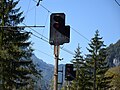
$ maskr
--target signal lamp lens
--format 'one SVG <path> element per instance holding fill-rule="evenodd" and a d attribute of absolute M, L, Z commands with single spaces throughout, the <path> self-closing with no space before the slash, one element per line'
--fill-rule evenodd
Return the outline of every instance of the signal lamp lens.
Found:
<path fill-rule="evenodd" d="M 53 19 L 57 22 L 61 20 L 61 17 L 59 16 L 54 16 Z"/>
<path fill-rule="evenodd" d="M 53 26 L 55 29 L 59 29 L 60 27 L 59 23 L 54 23 Z"/>

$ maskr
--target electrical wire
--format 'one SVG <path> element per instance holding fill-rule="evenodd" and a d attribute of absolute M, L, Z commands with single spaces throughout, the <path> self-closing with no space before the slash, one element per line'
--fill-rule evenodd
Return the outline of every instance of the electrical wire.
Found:
<path fill-rule="evenodd" d="M 31 32 L 32 35 L 48 43 L 50 42 L 48 41 L 49 39 L 38 32 L 33 29 L 34 28 L 28 27 L 29 28 L 33 31 L 41 36 L 42 37 L 40 37 L 36 35 Z M 72 52 L 62 47 L 61 48 L 62 50 L 72 55 L 74 55 Z M 26 24 L 22 23 L 23 24 L 26 26 Z"/>
<path fill-rule="evenodd" d="M 72 55 L 74 55 L 74 53 L 62 47 L 60 47 L 61 49 L 68 53 Z"/>
<path fill-rule="evenodd" d="M 36 49 L 35 50 L 39 51 L 39 52 L 44 54 L 52 58 L 55 58 L 53 56 L 46 53 L 40 50 Z M 48 43 L 48 41 L 36 35 L 31 32 L 29 33 L 36 37 Z M 8 31 L 19 32 L 13 29 L 10 28 L 6 29 Z M 23 31 L 24 30 L 20 31 L 21 32 L 25 32 L 23 33 L 29 32 L 25 30 Z"/>
<path fill-rule="evenodd" d="M 40 50 L 36 49 L 34 50 L 36 50 L 43 54 L 52 58 L 55 58 L 53 56 L 46 53 Z"/>
<path fill-rule="evenodd" d="M 34 17 L 35 22 L 34 20 L 35 23 L 34 23 L 36 27 L 36 14 L 37 16 L 36 11 L 36 6 L 35 8 L 35 19 Z"/>
<path fill-rule="evenodd" d="M 115 1 L 118 5 L 119 7 L 120 5 L 120 3 L 116 0 Z"/>
<path fill-rule="evenodd" d="M 73 27 L 69 27 L 77 33 L 77 34 L 81 36 L 88 41 L 91 41 L 88 39 L 83 35 L 75 29 Z M 41 4 L 39 5 L 41 6 L 50 13 L 53 13 L 51 11 Z M 32 1 L 37 2 L 35 0 Z"/>
<path fill-rule="evenodd" d="M 28 12 L 34 9 L 36 6 L 34 6 L 32 7 L 28 10 Z"/>
<path fill-rule="evenodd" d="M 41 4 L 39 5 L 49 12 L 52 13 L 52 12 Z M 37 1 L 33 0 L 35 3 L 39 3 Z"/>
<path fill-rule="evenodd" d="M 26 12 L 25 17 L 27 17 L 30 6 L 31 0 L 29 0 L 29 2 L 28 7 Z M 24 23 L 26 19 L 27 18 L 25 18 Z"/>
<path fill-rule="evenodd" d="M 47 24 L 48 19 L 49 15 L 49 12 L 48 12 L 45 22 L 44 26 L 45 24 L 45 27 Z M 46 28 L 46 27 L 42 31 L 42 35 L 44 35 L 44 32 Z"/>
<path fill-rule="evenodd" d="M 38 36 L 32 33 L 31 32 L 32 35 L 48 43 L 50 42 L 46 40 L 41 37 Z"/>
<path fill-rule="evenodd" d="M 79 35 L 88 41 L 91 41 L 83 35 L 75 29 L 73 27 L 69 27 L 73 30 Z M 51 11 L 41 4 L 39 5 L 46 10 L 47 12 L 48 10 L 48 16 L 50 12 L 51 14 L 52 12 Z M 39 3 L 37 1 L 33 0 L 35 3 Z M 45 23 L 46 24 L 47 20 L 48 17 L 47 16 Z M 37 32 L 33 30 L 33 31 L 37 33 L 39 32 Z M 43 36 L 43 35 L 39 33 L 40 34 L 39 35 Z M 47 37 L 46 39 L 48 39 Z M 115 0 L 115 1 L 116 1 L 117 0 Z M 45 26 L 46 26 L 46 25 L 45 25 Z"/>
<path fill-rule="evenodd" d="M 85 37 L 85 36 L 80 33 L 75 29 L 73 27 L 69 27 L 73 30 L 79 35 L 88 41 L 91 41 Z"/>
<path fill-rule="evenodd" d="M 60 49 L 72 55 L 74 55 L 74 53 L 62 47 L 60 47 Z M 46 40 L 32 33 L 31 32 L 32 35 L 48 43 L 49 45 L 49 41 Z"/>
<path fill-rule="evenodd" d="M 34 36 L 46 42 L 49 43 L 48 38 L 42 35 L 33 29 L 29 27 L 29 28 L 41 36 L 41 37 L 38 36 L 34 34 L 32 32 L 31 33 Z M 60 47 L 62 50 L 72 55 L 74 55 L 74 53 L 62 47 Z M 42 37 L 44 37 L 43 39 Z M 44 39 L 45 38 L 45 39 Z M 47 40 L 46 39 L 47 39 Z"/>
<path fill-rule="evenodd" d="M 49 43 L 48 38 L 44 36 L 38 32 L 33 29 L 34 28 L 28 27 L 29 28 L 33 31 L 41 36 L 41 37 L 38 36 L 32 33 L 31 34 L 36 37 L 48 43 Z M 62 50 L 72 55 L 74 55 L 74 53 L 62 47 L 60 47 Z M 50 12 L 51 14 L 52 12 L 46 8 L 42 5 L 43 8 L 48 11 L 48 16 Z M 23 24 L 26 26 L 27 26 L 24 22 Z M 33 1 L 37 2 L 34 0 L 33 0 Z M 48 18 L 48 17 L 47 16 L 47 18 Z M 47 19 L 46 20 L 47 22 Z M 45 38 L 45 39 L 44 40 L 44 38 Z"/>
<path fill-rule="evenodd" d="M 39 5 L 49 12 L 51 13 L 53 13 L 41 4 Z"/>
<path fill-rule="evenodd" d="M 49 43 L 48 38 L 44 36 L 43 37 L 43 33 L 41 34 L 33 29 L 31 27 L 30 29 L 41 36 L 41 37 L 38 36 L 32 33 L 32 35 L 48 43 Z M 75 29 L 73 27 L 69 27 L 79 35 L 85 39 L 85 40 L 90 41 L 89 39 L 88 39 L 83 35 Z M 72 55 L 74 55 L 74 53 L 62 47 L 59 48 L 66 52 Z M 51 11 L 41 4 L 39 5 L 46 10 L 47 12 L 48 10 L 48 16 L 50 12 L 51 14 L 52 12 Z M 47 17 L 45 23 L 45 27 L 46 25 L 46 24 L 48 17 Z M 33 0 L 33 1 L 37 3 L 37 1 Z M 25 24 L 24 23 L 24 25 L 25 25 Z M 44 38 L 45 38 L 45 39 L 44 40 Z"/>
<path fill-rule="evenodd" d="M 44 36 L 38 32 L 33 29 L 29 27 L 30 29 L 41 36 L 41 37 L 38 36 L 32 33 L 32 35 L 48 43 L 49 43 L 48 38 Z M 75 29 L 73 27 L 69 27 L 73 30 L 79 35 L 88 41 L 91 41 L 88 39 L 83 35 Z M 72 55 L 74 55 L 74 53 L 62 47 L 61 48 L 61 49 L 68 53 Z M 51 11 L 41 4 L 39 5 L 46 10 L 47 12 L 48 10 L 48 13 L 53 13 Z M 34 2 L 39 3 L 37 1 L 33 0 Z M 48 18 L 47 16 L 45 23 L 47 22 L 47 18 Z M 50 14 L 48 14 L 48 15 L 49 15 Z M 25 25 L 25 24 L 24 23 L 24 25 Z M 26 24 L 26 26 L 27 26 L 27 25 Z M 46 25 L 45 24 L 45 26 L 46 26 Z M 44 38 L 45 38 L 45 39 L 44 40 Z"/>
<path fill-rule="evenodd" d="M 48 38 L 44 36 L 32 28 L 31 27 L 27 27 L 42 37 L 48 40 Z M 26 26 L 28 26 L 24 23 L 21 23 Z"/>

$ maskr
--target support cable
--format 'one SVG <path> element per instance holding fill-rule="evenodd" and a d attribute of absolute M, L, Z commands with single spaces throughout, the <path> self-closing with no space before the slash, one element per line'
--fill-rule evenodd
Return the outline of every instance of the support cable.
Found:
<path fill-rule="evenodd" d="M 30 6 L 31 0 L 29 0 L 29 2 L 28 7 L 26 12 L 25 17 L 27 17 Z M 26 20 L 25 18 L 25 20 L 24 23 Z"/>
<path fill-rule="evenodd" d="M 51 13 L 53 13 L 41 4 L 39 5 L 49 12 Z"/>
<path fill-rule="evenodd" d="M 35 19 L 34 23 L 35 21 L 35 27 L 36 25 L 36 6 L 35 9 L 35 16 L 34 21 Z"/>
<path fill-rule="evenodd" d="M 118 5 L 119 7 L 120 5 L 120 3 L 116 0 L 115 1 Z"/>
<path fill-rule="evenodd" d="M 41 36 L 48 40 L 48 38 L 44 36 L 32 28 L 31 27 L 27 27 L 30 29 Z M 24 23 L 21 24 L 25 24 L 23 25 L 28 26 Z"/>
<path fill-rule="evenodd" d="M 49 12 L 52 13 L 51 11 L 41 4 L 39 5 Z M 37 6 L 39 6 L 37 1 L 33 0 L 36 4 L 37 2 Z"/>
<path fill-rule="evenodd" d="M 43 54 L 52 58 L 55 58 L 53 56 L 42 51 L 37 49 L 34 50 L 36 50 Z"/>
<path fill-rule="evenodd" d="M 40 50 L 36 49 L 34 49 L 42 53 L 47 56 L 52 57 L 50 58 L 55 58 L 53 56 L 46 53 Z M 39 36 L 36 35 L 31 32 L 29 33 L 36 37 L 43 40 L 44 41 L 48 43 L 48 41 L 44 39 L 39 37 Z M 8 31 L 17 32 L 19 32 L 13 29 L 9 28 L 5 30 L 7 30 Z M 29 31 L 22 31 L 24 30 L 20 31 L 20 32 L 24 32 L 24 33 Z"/>
<path fill-rule="evenodd" d="M 78 34 L 88 41 L 91 41 L 85 37 L 85 36 L 80 33 L 75 29 L 73 27 L 69 27 L 76 32 Z M 50 13 L 53 13 L 51 11 L 41 4 L 39 5 L 42 7 Z M 32 0 L 35 2 L 38 2 L 34 0 Z"/>
<path fill-rule="evenodd" d="M 49 41 L 44 39 L 43 38 L 36 35 L 32 33 L 30 34 L 38 38 L 39 39 L 40 39 L 48 43 L 49 45 Z M 72 55 L 74 55 L 74 53 L 62 47 L 59 48 L 66 52 Z M 45 36 L 44 35 L 44 37 L 45 37 Z"/>
<path fill-rule="evenodd" d="M 46 27 L 49 16 L 49 12 L 48 12 L 45 22 L 44 26 L 45 24 L 45 26 Z M 44 35 L 44 32 L 46 28 L 45 28 L 44 28 L 42 32 L 42 35 Z"/>
<path fill-rule="evenodd" d="M 90 40 L 80 33 L 75 29 L 73 27 L 69 27 L 73 30 L 79 35 L 88 41 L 90 41 Z"/>
<path fill-rule="evenodd" d="M 38 36 L 32 33 L 31 32 L 32 35 L 48 43 L 50 42 L 46 40 L 41 37 Z"/>
<path fill-rule="evenodd" d="M 48 38 L 44 36 L 30 27 L 29 28 L 35 32 L 36 33 L 39 34 L 41 37 L 38 36 L 34 34 L 31 34 L 38 38 L 41 39 L 46 42 L 49 43 Z M 85 36 L 80 33 L 75 29 L 73 27 L 70 28 L 73 30 L 78 34 L 83 37 L 84 39 L 86 39 L 87 41 L 91 41 L 88 39 Z M 60 48 L 66 52 L 68 52 L 69 54 L 74 55 L 74 53 L 72 53 L 72 52 L 62 47 Z M 44 8 L 46 11 L 48 11 L 48 13 L 52 13 L 50 10 L 46 8 L 45 6 L 42 5 L 42 4 L 40 4 L 41 7 Z M 38 4 L 38 2 L 34 0 L 32 0 Z M 45 23 L 47 22 L 47 19 L 48 17 L 47 16 Z M 44 37 L 45 39 L 41 38 Z M 28 26 L 24 24 L 25 26 Z M 48 14 L 49 15 L 49 14 Z M 46 40 L 45 39 L 46 39 Z"/>

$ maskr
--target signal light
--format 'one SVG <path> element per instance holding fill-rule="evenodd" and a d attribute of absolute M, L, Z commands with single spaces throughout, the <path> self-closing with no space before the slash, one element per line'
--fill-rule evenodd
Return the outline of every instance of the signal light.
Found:
<path fill-rule="evenodd" d="M 65 29 L 65 14 L 63 13 L 52 13 L 50 16 L 50 38 L 49 43 L 52 45 L 62 45 L 65 43 L 64 40 L 65 42 L 64 35 L 62 34 Z"/>
<path fill-rule="evenodd" d="M 58 24 L 57 22 L 53 24 L 53 27 L 58 30 L 60 27 L 59 22 Z"/>
<path fill-rule="evenodd" d="M 66 26 L 65 27 L 65 31 L 64 35 L 68 38 L 70 38 L 70 26 L 68 25 Z"/>
<path fill-rule="evenodd" d="M 62 19 L 60 15 L 57 15 L 52 18 L 57 22 L 61 21 Z"/>
<path fill-rule="evenodd" d="M 73 69 L 73 64 L 66 64 L 65 67 L 65 76 L 66 80 L 71 81 L 75 78 L 76 74 L 75 70 L 74 72 Z"/>
<path fill-rule="evenodd" d="M 64 32 L 65 26 L 65 19 L 60 15 L 55 15 L 54 17 L 53 15 L 53 19 L 54 21 L 53 26 L 56 30 L 62 34 Z"/>
<path fill-rule="evenodd" d="M 50 16 L 50 36 L 49 43 L 52 45 L 63 45 L 65 43 L 69 43 L 70 39 L 70 26 L 66 25 L 68 26 L 65 26 L 65 14 L 63 13 L 52 13 Z"/>

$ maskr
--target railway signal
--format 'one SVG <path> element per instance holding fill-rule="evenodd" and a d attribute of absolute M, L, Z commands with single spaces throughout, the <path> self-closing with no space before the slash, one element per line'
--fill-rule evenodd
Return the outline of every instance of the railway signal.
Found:
<path fill-rule="evenodd" d="M 50 36 L 49 43 L 52 45 L 63 45 L 65 43 L 69 43 L 70 39 L 69 40 L 70 36 L 70 26 L 65 26 L 65 14 L 63 13 L 52 13 L 50 17 Z"/>

